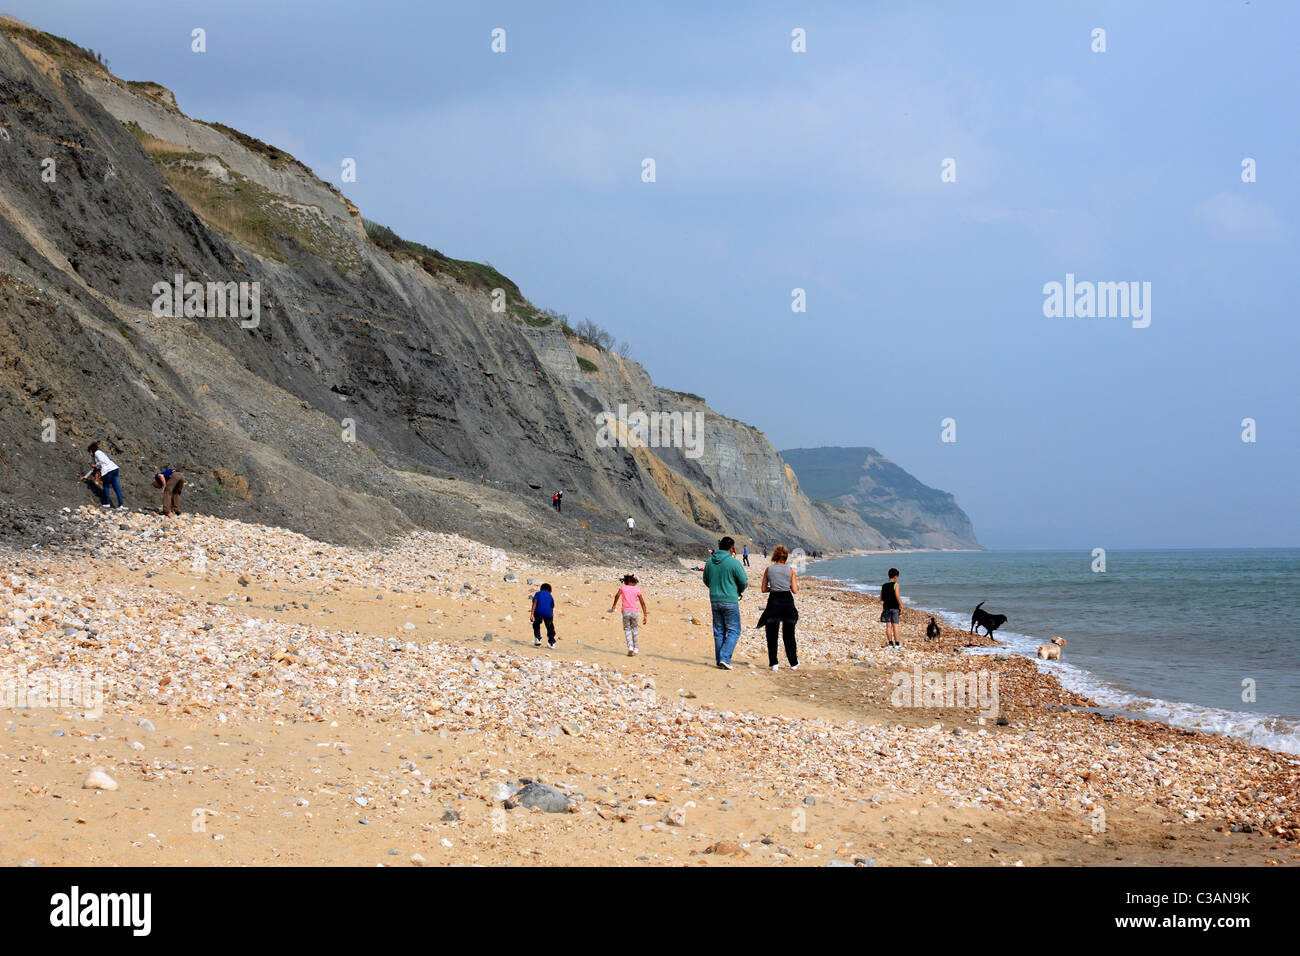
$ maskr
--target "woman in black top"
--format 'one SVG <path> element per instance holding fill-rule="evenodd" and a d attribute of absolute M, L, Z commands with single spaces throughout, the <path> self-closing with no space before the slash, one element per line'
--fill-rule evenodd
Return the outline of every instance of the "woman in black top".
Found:
<path fill-rule="evenodd" d="M 798 617 L 793 595 L 799 590 L 795 571 L 787 565 L 788 551 L 784 546 L 779 546 L 772 551 L 771 563 L 764 573 L 760 591 L 769 595 L 767 605 L 756 626 L 766 628 L 769 662 L 770 668 L 775 671 L 779 668 L 777 653 L 778 630 L 780 629 L 788 662 L 792 670 L 798 670 L 798 662 L 795 629 Z"/>

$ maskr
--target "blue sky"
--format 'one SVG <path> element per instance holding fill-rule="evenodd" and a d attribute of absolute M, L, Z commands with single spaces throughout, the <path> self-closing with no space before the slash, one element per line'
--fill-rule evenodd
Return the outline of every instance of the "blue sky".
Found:
<path fill-rule="evenodd" d="M 166 84 L 190 116 L 224 122 L 290 151 L 343 190 L 367 216 L 455 257 L 491 261 L 539 305 L 595 320 L 626 340 L 660 385 L 704 394 L 715 409 L 761 427 L 778 447 L 871 444 L 929 484 L 954 492 L 989 547 L 1075 548 L 1300 546 L 1296 293 L 1300 67 L 1294 52 L 1300 7 L 1284 3 L 839 3 L 672 4 L 137 2 L 119 4 L 9 0 L 8 13 L 104 53 L 119 76 Z M 1070 273 L 1082 280 L 1151 282 L 1151 326 L 1136 330 L 1126 318 L 1044 318 L 1043 285 Z M 357 183 L 339 182 L 342 158 L 357 159 Z M 206 29 L 208 52 L 190 52 L 192 28 Z M 806 289 L 807 313 L 791 313 L 793 288 Z M 641 182 L 642 158 L 655 158 L 657 182 Z M 494 27 L 506 29 L 506 53 L 489 50 Z M 791 52 L 792 29 L 806 30 L 807 53 Z M 956 443 L 941 442 L 942 419 L 956 419 Z M 1257 442 L 1240 441 L 1245 417 L 1257 420 Z M 955 159 L 957 182 L 940 182 L 941 162 Z M 1257 161 L 1257 182 L 1242 183 L 1243 158 Z M 1091 51 L 1096 27 L 1106 30 L 1106 52 Z"/>

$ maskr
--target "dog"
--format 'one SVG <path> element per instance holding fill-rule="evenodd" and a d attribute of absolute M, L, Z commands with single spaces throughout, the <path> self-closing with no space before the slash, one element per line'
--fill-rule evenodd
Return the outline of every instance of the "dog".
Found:
<path fill-rule="evenodd" d="M 976 633 L 976 628 L 983 626 L 986 631 L 986 636 L 991 637 L 992 633 L 1008 621 L 1007 615 L 999 614 L 991 614 L 982 609 L 984 601 L 979 603 L 974 610 L 972 615 L 970 633 Z"/>
<path fill-rule="evenodd" d="M 1037 655 L 1039 659 L 1048 660 L 1055 660 L 1059 661 L 1061 657 L 1061 650 L 1066 646 L 1067 642 L 1064 638 L 1058 637 L 1054 637 L 1049 644 L 1039 646 L 1037 649 Z"/>
<path fill-rule="evenodd" d="M 932 615 L 926 628 L 926 638 L 932 640 L 936 640 L 940 638 L 941 630 L 934 617 Z"/>

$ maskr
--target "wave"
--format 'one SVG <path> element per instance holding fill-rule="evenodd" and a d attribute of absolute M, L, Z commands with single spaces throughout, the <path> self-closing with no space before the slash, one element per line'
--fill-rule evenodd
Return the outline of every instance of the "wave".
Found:
<path fill-rule="evenodd" d="M 1042 638 L 1002 628 L 996 633 L 1003 646 L 967 648 L 967 654 L 1014 654 L 1034 660 L 1040 672 L 1054 674 L 1066 689 L 1091 699 L 1101 707 L 1135 717 L 1236 739 L 1282 753 L 1300 755 L 1300 719 L 1237 711 L 1142 695 L 1125 689 L 1093 672 L 1072 663 L 1038 661 L 1036 648 L 1046 641 Z M 968 630 L 970 615 L 943 608 L 922 607 L 903 595 L 904 605 L 933 615 L 951 629 Z M 878 586 L 810 574 L 814 577 L 872 596 L 878 595 Z"/>

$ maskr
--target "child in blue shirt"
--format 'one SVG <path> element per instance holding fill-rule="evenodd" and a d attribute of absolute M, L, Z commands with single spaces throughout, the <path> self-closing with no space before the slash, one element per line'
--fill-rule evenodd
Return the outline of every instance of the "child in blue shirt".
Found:
<path fill-rule="evenodd" d="M 553 618 L 555 603 L 550 583 L 543 583 L 540 590 L 532 597 L 530 614 L 535 640 L 535 646 L 542 646 L 541 627 L 544 621 L 546 628 L 550 647 L 554 647 L 557 641 Z"/>

